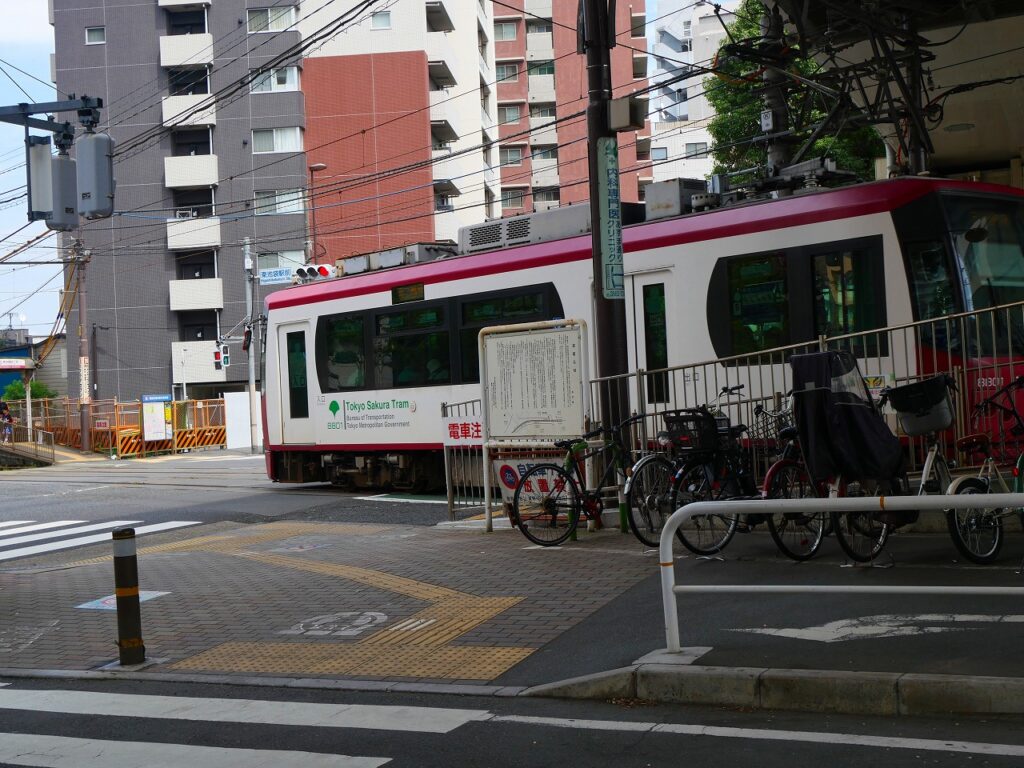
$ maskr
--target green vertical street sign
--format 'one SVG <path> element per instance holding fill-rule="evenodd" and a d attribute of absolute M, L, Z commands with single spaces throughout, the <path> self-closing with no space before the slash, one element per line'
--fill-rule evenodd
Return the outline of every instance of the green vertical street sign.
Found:
<path fill-rule="evenodd" d="M 599 175 L 598 182 L 600 211 L 598 224 L 601 237 L 601 260 L 603 277 L 602 286 L 604 299 L 624 300 L 623 256 L 622 243 L 620 192 L 617 137 L 600 137 L 597 141 Z"/>

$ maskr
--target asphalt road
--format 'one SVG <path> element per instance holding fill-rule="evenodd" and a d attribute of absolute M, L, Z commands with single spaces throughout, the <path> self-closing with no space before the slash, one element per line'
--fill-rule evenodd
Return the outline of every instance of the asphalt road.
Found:
<path fill-rule="evenodd" d="M 381 765 L 415 768 L 466 766 L 614 766 L 618 768 L 661 766 L 757 766 L 763 768 L 828 765 L 837 768 L 872 765 L 900 768 L 927 766 L 1019 766 L 1024 758 L 1024 737 L 1019 720 L 1007 718 L 894 719 L 657 706 L 634 700 L 579 702 L 523 698 L 492 698 L 427 694 L 378 693 L 142 682 L 88 682 L 0 679 L 0 764 L 89 768 L 139 768 L 146 765 L 246 766 L 360 768 Z"/>

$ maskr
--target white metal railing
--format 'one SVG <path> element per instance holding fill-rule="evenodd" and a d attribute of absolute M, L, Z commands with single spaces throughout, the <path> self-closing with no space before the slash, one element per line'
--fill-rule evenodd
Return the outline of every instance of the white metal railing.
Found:
<path fill-rule="evenodd" d="M 891 585 L 874 586 L 855 584 L 840 585 L 792 584 L 676 585 L 673 549 L 677 529 L 688 519 L 697 515 L 736 515 L 752 513 L 764 514 L 806 511 L 871 512 L 879 510 L 894 511 L 942 511 L 950 509 L 995 508 L 1024 508 L 1024 494 L 1007 493 L 982 495 L 891 496 L 817 499 L 770 499 L 739 501 L 727 500 L 691 503 L 679 508 L 670 516 L 661 533 L 659 552 L 667 650 L 676 653 L 681 651 L 679 620 L 675 594 L 700 592 L 745 593 L 825 593 L 1024 596 L 1024 587 L 994 587 Z"/>

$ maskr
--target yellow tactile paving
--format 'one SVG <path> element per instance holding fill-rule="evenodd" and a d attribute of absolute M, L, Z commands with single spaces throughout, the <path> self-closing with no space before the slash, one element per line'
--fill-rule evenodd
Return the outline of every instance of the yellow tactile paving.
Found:
<path fill-rule="evenodd" d="M 222 671 L 292 675 L 345 675 L 379 677 L 412 677 L 491 681 L 531 654 L 533 649 L 521 648 L 474 646 L 446 646 L 435 648 L 378 646 L 313 643 L 226 643 L 171 666 L 175 670 Z"/>
<path fill-rule="evenodd" d="M 361 524 L 276 523 L 257 526 L 253 529 L 235 533 L 228 533 L 197 537 L 138 549 L 138 556 L 179 551 L 204 551 L 237 554 L 241 550 L 251 546 L 308 534 L 355 536 L 356 535 L 372 535 L 387 530 L 392 526 Z M 111 561 L 112 555 L 98 557 L 69 563 L 70 567 L 94 564 Z"/>
<path fill-rule="evenodd" d="M 359 645 L 410 646 L 422 648 L 429 646 L 442 646 L 520 602 L 522 597 L 477 598 L 466 594 L 430 606 L 402 621 L 380 630 L 360 641 Z"/>
<path fill-rule="evenodd" d="M 465 593 L 379 571 L 329 562 L 312 560 L 270 553 L 238 552 L 239 556 L 273 565 L 342 578 L 429 602 L 434 602 L 461 597 Z"/>

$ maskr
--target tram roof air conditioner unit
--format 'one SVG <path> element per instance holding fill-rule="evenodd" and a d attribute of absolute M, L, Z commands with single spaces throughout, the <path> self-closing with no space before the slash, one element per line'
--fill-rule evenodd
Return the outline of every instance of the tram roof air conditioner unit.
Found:
<path fill-rule="evenodd" d="M 458 239 L 459 253 L 472 253 L 571 237 L 590 232 L 590 212 L 588 204 L 572 206 L 566 206 L 546 211 L 505 218 L 460 228 Z"/>

